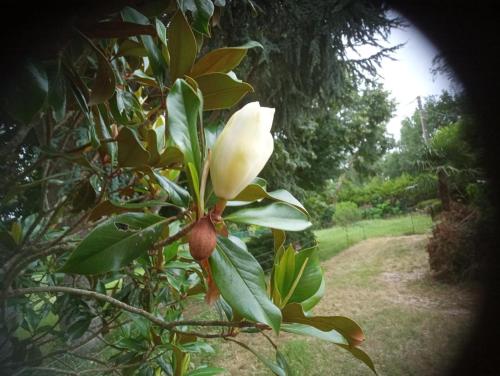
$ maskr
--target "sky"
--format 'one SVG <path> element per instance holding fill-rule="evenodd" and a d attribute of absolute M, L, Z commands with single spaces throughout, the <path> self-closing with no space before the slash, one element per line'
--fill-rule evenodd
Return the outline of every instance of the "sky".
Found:
<path fill-rule="evenodd" d="M 452 84 L 446 76 L 441 75 L 434 77 L 430 71 L 433 58 L 439 53 L 434 45 L 415 27 L 407 21 L 410 26 L 404 29 L 393 29 L 385 45 L 391 46 L 406 42 L 407 43 L 393 54 L 394 61 L 387 58 L 383 60 L 378 72 L 381 77 L 379 81 L 383 83 L 385 89 L 391 92 L 391 97 L 396 100 L 397 106 L 394 118 L 390 121 L 387 127 L 387 132 L 393 135 L 395 139 L 399 140 L 400 134 L 401 121 L 413 113 L 417 105 L 416 97 L 421 96 L 438 95 L 444 90 L 453 91 Z M 351 52 L 350 57 L 356 58 L 369 56 L 376 51 L 371 46 L 363 46 L 358 49 L 359 55 Z"/>

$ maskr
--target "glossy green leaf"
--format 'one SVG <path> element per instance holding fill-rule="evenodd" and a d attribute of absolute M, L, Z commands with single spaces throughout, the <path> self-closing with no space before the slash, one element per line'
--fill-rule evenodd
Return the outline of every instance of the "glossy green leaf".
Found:
<path fill-rule="evenodd" d="M 326 285 L 324 277 L 321 279 L 321 283 L 317 291 L 311 296 L 300 303 L 305 311 L 309 311 L 315 306 L 319 303 L 324 294 Z"/>
<path fill-rule="evenodd" d="M 110 130 L 109 125 L 111 122 L 106 108 L 104 104 L 102 104 L 93 109 L 93 113 L 96 125 L 96 131 L 99 138 L 104 140 L 113 138 Z M 108 154 L 112 166 L 115 166 L 115 163 L 117 160 L 118 147 L 116 142 L 105 142 L 100 147 L 100 152 Z"/>
<path fill-rule="evenodd" d="M 200 99 L 190 86 L 185 80 L 178 79 L 172 87 L 167 97 L 168 121 L 168 128 L 173 141 L 183 154 L 186 166 L 190 162 L 194 164 L 199 175 L 201 168 L 201 154 L 198 136 L 197 121 L 199 108 L 201 104 Z"/>
<path fill-rule="evenodd" d="M 210 18 L 212 17 L 214 10 L 214 5 L 211 0 L 184 0 L 182 3 L 182 9 L 184 12 L 187 10 L 191 11 L 193 18 L 193 27 L 196 31 L 205 35 L 210 36 L 209 25 Z"/>
<path fill-rule="evenodd" d="M 187 376 L 211 376 L 218 375 L 226 371 L 224 368 L 208 367 L 201 367 L 187 373 Z"/>
<path fill-rule="evenodd" d="M 172 181 L 168 179 L 160 174 L 154 171 L 153 175 L 156 180 L 161 187 L 167 192 L 168 196 L 168 200 L 175 205 L 183 207 L 187 207 L 191 198 L 189 192 Z"/>
<path fill-rule="evenodd" d="M 322 271 L 319 258 L 317 254 L 317 247 L 302 250 L 295 254 L 295 269 L 294 273 L 297 278 L 299 275 L 299 271 L 303 270 L 292 294 L 288 302 L 291 303 L 295 302 L 300 303 L 312 297 L 319 290 L 323 280 L 323 271 Z"/>
<path fill-rule="evenodd" d="M 218 236 L 216 249 L 210 258 L 210 263 L 214 279 L 223 297 L 230 305 L 235 310 L 243 317 L 250 320 L 267 324 L 277 332 L 279 331 L 281 320 L 281 314 L 279 309 L 272 302 L 267 295 L 264 271 L 255 259 L 246 249 L 245 245 L 237 238 L 232 237 L 226 238 Z"/>
<path fill-rule="evenodd" d="M 159 167 L 172 168 L 178 168 L 183 162 L 184 157 L 182 153 L 178 148 L 174 147 L 167 147 L 162 153 L 158 162 L 155 166 Z"/>
<path fill-rule="evenodd" d="M 280 294 L 281 299 L 285 299 L 289 293 L 291 288 L 298 276 L 296 270 L 295 254 L 296 252 L 292 246 L 290 245 L 282 254 L 277 264 L 274 269 L 273 279 L 275 288 L 277 288 Z M 297 269 L 301 271 L 302 264 L 299 264 Z M 280 304 L 282 302 L 277 302 Z"/>
<path fill-rule="evenodd" d="M 165 218 L 153 214 L 133 213 L 127 213 L 111 218 L 91 231 L 72 253 L 61 271 L 65 272 L 83 274 L 94 274 L 117 270 L 126 265 L 149 250 L 162 234 Z"/>
<path fill-rule="evenodd" d="M 145 121 L 142 107 L 135 95 L 127 91 L 118 89 L 109 102 L 109 108 L 112 115 L 118 124 L 125 125 L 139 125 Z"/>
<path fill-rule="evenodd" d="M 130 56 L 143 57 L 147 56 L 147 52 L 143 45 L 142 44 L 135 41 L 129 39 L 125 39 L 120 45 L 117 55 L 120 56 Z"/>
<path fill-rule="evenodd" d="M 250 184 L 233 200 L 227 203 L 230 206 L 234 206 L 243 205 L 259 200 L 266 198 L 271 200 L 284 202 L 294 206 L 298 208 L 307 214 L 307 212 L 303 205 L 290 193 L 284 189 L 280 189 L 275 191 L 267 192 L 265 184 L 262 179 L 257 178 L 254 182 Z"/>
<path fill-rule="evenodd" d="M 255 41 L 251 41 L 242 46 L 222 48 L 210 51 L 196 62 L 191 70 L 190 76 L 195 77 L 205 74 L 216 72 L 225 73 L 229 72 L 239 65 L 241 61 L 246 55 L 248 49 L 258 47 L 263 48 L 261 44 Z"/>
<path fill-rule="evenodd" d="M 155 26 L 157 34 L 161 43 L 166 47 L 168 47 L 167 38 L 167 31 L 165 26 L 161 20 L 157 19 L 155 19 Z"/>
<path fill-rule="evenodd" d="M 277 251 L 278 251 L 279 248 L 283 246 L 286 239 L 286 236 L 284 231 L 276 229 L 272 229 L 273 238 L 274 242 L 274 250 Z"/>
<path fill-rule="evenodd" d="M 362 350 L 360 348 L 347 345 L 338 344 L 338 346 L 342 347 L 348 351 L 355 357 L 361 361 L 365 364 L 376 374 L 377 374 L 375 366 L 373 362 L 369 356 Z"/>
<path fill-rule="evenodd" d="M 247 83 L 238 80 L 225 73 L 213 72 L 215 73 L 209 73 L 196 77 L 196 81 L 203 95 L 204 107 L 202 108 L 206 111 L 208 110 L 227 109 L 232 107 L 236 104 L 248 93 L 253 91 L 252 86 Z"/>
<path fill-rule="evenodd" d="M 48 94 L 48 104 L 52 107 L 54 119 L 57 123 L 63 120 L 66 113 L 67 101 L 66 93 L 67 91 L 65 78 L 63 73 L 61 64 L 57 64 L 57 66 L 55 66 L 51 69 L 47 70 L 49 87 Z"/>
<path fill-rule="evenodd" d="M 167 32 L 168 36 L 168 49 L 170 57 L 170 77 L 173 82 L 178 78 L 182 78 L 184 74 L 188 74 L 196 58 L 197 52 L 197 47 L 196 40 L 189 24 L 184 15 L 180 10 L 174 16 L 169 24 Z"/>
<path fill-rule="evenodd" d="M 14 119 L 22 123 L 27 124 L 31 122 L 33 118 L 43 106 L 47 97 L 49 88 L 47 73 L 44 67 L 36 62 L 31 61 L 23 63 L 13 75 L 12 80 L 6 83 L 2 83 L 0 94 L 0 106 Z"/>
<path fill-rule="evenodd" d="M 152 166 L 158 164 L 160 160 L 160 154 L 165 147 L 165 125 L 146 130 L 147 151 L 150 153 L 150 158 L 148 164 Z"/>
<path fill-rule="evenodd" d="M 357 323 L 350 319 L 342 316 L 315 316 L 309 317 L 305 316 L 301 305 L 297 303 L 291 303 L 282 309 L 283 318 L 283 322 L 290 323 L 297 323 L 312 326 L 320 330 L 327 332 L 335 330 L 344 336 L 348 342 L 350 346 L 356 346 L 363 342 L 365 338 L 362 330 Z"/>
<path fill-rule="evenodd" d="M 116 84 L 116 80 L 113 69 L 103 51 L 92 42 L 88 37 L 83 34 L 80 34 L 96 54 L 98 63 L 98 70 L 92 86 L 88 104 L 89 106 L 97 104 L 103 103 L 113 96 Z"/>
<path fill-rule="evenodd" d="M 218 136 L 222 131 L 224 127 L 224 123 L 221 121 L 217 122 L 216 122 L 208 124 L 204 126 L 204 132 L 206 147 L 208 149 L 213 149 L 213 147 Z"/>
<path fill-rule="evenodd" d="M 156 45 L 152 36 L 148 35 L 141 35 L 140 38 L 147 52 L 148 58 L 152 68 L 154 74 L 159 83 L 161 84 L 164 82 L 165 76 L 166 66 L 162 56 L 161 51 Z M 136 10 L 132 8 L 127 6 L 122 10 L 121 14 L 124 21 L 125 21 L 147 26 L 150 25 L 149 19 L 142 14 Z"/>
<path fill-rule="evenodd" d="M 138 82 L 146 86 L 157 87 L 158 87 L 158 84 L 154 78 L 139 70 L 135 70 L 133 74 L 133 78 Z"/>
<path fill-rule="evenodd" d="M 282 323 L 282 329 L 283 331 L 300 335 L 305 335 L 314 337 L 323 340 L 331 342 L 338 344 L 349 345 L 347 339 L 341 334 L 335 330 L 327 331 L 323 331 L 311 326 L 305 324 L 291 323 Z"/>
<path fill-rule="evenodd" d="M 305 214 L 297 208 L 284 203 L 274 203 L 269 205 L 256 208 L 243 209 L 225 216 L 225 220 L 239 223 L 256 225 L 288 231 L 301 231 L 311 226 L 312 225 Z"/>
<path fill-rule="evenodd" d="M 140 202 L 123 202 L 111 200 L 105 200 L 95 206 L 88 218 L 89 221 L 95 221 L 105 216 L 127 212 L 143 212 L 145 208 L 156 206 L 167 206 L 172 205 L 167 202 L 155 200 L 152 200 Z"/>
<path fill-rule="evenodd" d="M 118 162 L 121 167 L 140 167 L 147 166 L 150 158 L 150 154 L 144 147 L 135 134 L 131 129 L 124 127 L 121 130 L 117 138 L 118 146 Z"/>

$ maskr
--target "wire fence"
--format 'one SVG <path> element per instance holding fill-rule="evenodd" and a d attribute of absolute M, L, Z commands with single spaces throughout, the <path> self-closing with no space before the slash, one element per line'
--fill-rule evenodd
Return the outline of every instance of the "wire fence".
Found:
<path fill-rule="evenodd" d="M 379 235 L 376 228 L 374 231 L 373 221 L 370 225 L 366 220 L 362 220 L 343 227 L 339 226 L 333 226 L 345 233 L 344 240 L 340 235 L 337 245 L 343 248 L 351 246 L 360 241 L 376 236 L 385 236 L 382 230 Z M 391 217 L 387 219 L 398 220 L 396 233 L 403 235 L 408 235 L 417 234 L 419 230 L 414 217 L 426 213 L 417 211 L 414 212 L 410 211 L 404 215 Z M 275 255 L 272 245 L 269 250 L 263 251 L 261 249 L 257 252 L 252 249 L 248 249 L 267 274 L 272 269 Z M 258 230 L 250 232 L 246 230 L 234 231 L 233 234 L 244 240 L 259 238 L 266 234 L 270 235 L 266 230 Z M 314 247 L 319 244 L 315 241 L 308 241 L 294 245 L 296 249 L 304 249 Z M 381 227 L 385 228 L 386 224 L 381 223 Z"/>

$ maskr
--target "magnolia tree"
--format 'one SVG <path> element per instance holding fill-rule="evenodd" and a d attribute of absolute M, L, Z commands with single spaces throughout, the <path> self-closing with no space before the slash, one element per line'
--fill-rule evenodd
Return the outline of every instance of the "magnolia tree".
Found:
<path fill-rule="evenodd" d="M 190 354 L 208 350 L 210 339 L 224 339 L 253 353 L 277 375 L 289 374 L 291 369 L 268 333 L 286 332 L 315 337 L 335 343 L 375 370 L 371 359 L 358 347 L 365 338 L 357 323 L 343 316 L 319 316 L 311 311 L 323 295 L 325 283 L 315 248 L 296 250 L 286 243 L 285 231 L 302 231 L 310 226 L 308 212 L 287 190 L 268 191 L 264 180 L 257 177 L 273 152 L 272 126 L 274 111 L 253 101 L 232 114 L 224 125 L 224 111 L 233 108 L 253 88 L 232 73 L 251 48 L 261 48 L 257 42 L 214 50 L 199 57 L 204 37 L 208 37 L 215 16 L 212 1 L 199 1 L 186 7 L 163 9 L 160 18 L 150 17 L 129 6 L 88 28 L 74 30 L 74 37 L 54 59 L 26 62 L 2 98 L 2 110 L 9 115 L 16 133 L 33 134 L 13 152 L 16 173 L 3 197 L 1 293 L 2 337 L 0 342 L 3 370 L 20 375 L 41 372 L 68 374 L 211 375 L 224 370 L 190 361 Z M 272 271 L 267 276 L 242 241 L 231 233 L 232 223 L 238 226 L 255 225 L 270 228 L 274 236 L 274 261 Z M 276 359 L 266 358 L 237 338 L 242 332 L 265 336 L 276 351 Z M 192 300 L 214 313 L 210 319 L 201 319 L 185 309 Z M 36 196 L 29 205 L 22 199 Z M 29 147 L 31 154 L 21 153 Z"/>

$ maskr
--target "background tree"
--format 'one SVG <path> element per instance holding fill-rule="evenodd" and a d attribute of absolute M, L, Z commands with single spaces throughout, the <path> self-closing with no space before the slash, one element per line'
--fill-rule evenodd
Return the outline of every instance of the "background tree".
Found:
<path fill-rule="evenodd" d="M 238 45 L 250 40 L 259 40 L 264 47 L 263 53 L 252 53 L 247 63 L 239 72 L 256 89 L 255 94 L 265 104 L 277 108 L 275 133 L 276 137 L 276 150 L 264 174 L 270 185 L 285 187 L 300 196 L 299 185 L 305 181 L 304 171 L 321 159 L 316 153 L 319 147 L 313 144 L 322 136 L 333 136 L 334 130 L 321 128 L 329 125 L 328 114 L 344 105 L 355 103 L 353 95 L 361 81 L 370 80 L 375 76 L 377 65 L 383 57 L 388 55 L 398 47 L 382 48 L 381 44 L 386 38 L 391 28 L 404 25 L 400 19 L 388 16 L 387 8 L 384 2 L 340 0 L 331 2 L 324 0 L 315 2 L 293 1 L 253 1 L 228 3 L 220 19 L 221 33 L 215 33 L 214 44 Z M 379 48 L 379 52 L 368 58 L 355 60 L 348 57 L 348 50 L 362 45 L 371 45 Z M 330 151 L 334 149 L 335 138 L 327 137 L 323 147 L 331 140 Z M 338 155 L 333 157 L 328 157 L 326 163 L 333 161 L 339 164 Z"/>

